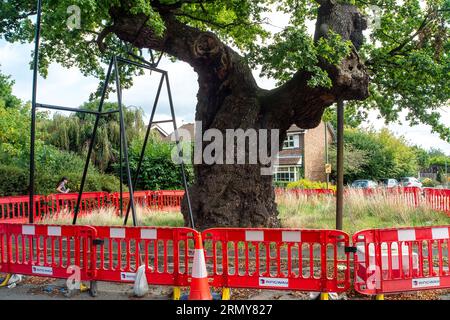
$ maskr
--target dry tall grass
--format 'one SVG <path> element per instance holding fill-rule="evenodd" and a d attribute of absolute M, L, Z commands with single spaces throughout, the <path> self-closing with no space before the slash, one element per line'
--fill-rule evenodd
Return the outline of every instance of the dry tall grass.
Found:
<path fill-rule="evenodd" d="M 136 206 L 136 213 L 140 225 L 161 226 L 167 226 L 178 227 L 183 226 L 183 220 L 179 211 L 161 211 L 153 210 L 140 206 Z M 89 214 L 79 216 L 77 220 L 77 224 L 82 225 L 105 226 L 112 226 L 123 225 L 124 219 L 117 214 L 115 208 L 111 207 L 107 207 L 99 209 L 93 211 Z M 72 223 L 73 214 L 67 210 L 59 211 L 59 214 L 42 219 L 37 223 L 48 224 L 56 224 L 63 225 Z M 130 214 L 127 225 L 132 225 L 132 218 Z"/>
<path fill-rule="evenodd" d="M 445 213 L 435 211 L 425 205 L 415 207 L 412 202 L 386 192 L 381 192 L 370 195 L 365 195 L 361 190 L 350 190 L 346 195 L 344 201 L 344 227 L 345 231 L 352 232 L 367 228 L 377 228 L 407 226 L 420 226 L 450 224 L 450 219 Z M 333 229 L 335 226 L 335 198 L 327 195 L 319 196 L 308 196 L 286 193 L 277 197 L 277 201 L 279 208 L 280 216 L 283 226 L 288 227 L 311 228 L 329 228 Z"/>
<path fill-rule="evenodd" d="M 344 207 L 344 230 L 350 233 L 367 228 L 375 228 L 409 226 L 443 225 L 450 224 L 450 219 L 445 213 L 434 211 L 424 205 L 417 207 L 388 193 L 379 193 L 368 196 L 357 190 L 352 190 L 345 196 Z M 335 229 L 335 197 L 326 195 L 316 196 L 295 195 L 288 193 L 277 196 L 277 200 L 282 227 L 329 229 Z M 179 211 L 159 211 L 137 206 L 137 214 L 140 225 L 149 226 L 170 226 L 174 227 L 183 226 L 183 218 Z M 111 207 L 97 210 L 88 215 L 79 216 L 78 225 L 123 225 L 123 219 L 116 214 L 115 209 Z M 59 215 L 43 219 L 39 223 L 52 224 L 71 224 L 72 216 L 68 211 L 62 211 Z M 127 225 L 132 225 L 131 215 Z"/>

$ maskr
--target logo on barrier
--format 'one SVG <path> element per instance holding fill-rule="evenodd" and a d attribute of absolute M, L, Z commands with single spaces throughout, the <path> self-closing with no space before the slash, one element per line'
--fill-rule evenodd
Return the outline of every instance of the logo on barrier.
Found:
<path fill-rule="evenodd" d="M 125 272 L 121 272 L 121 280 L 124 281 L 135 281 L 136 277 L 136 274 L 134 273 Z"/>
<path fill-rule="evenodd" d="M 438 277 L 434 277 L 432 278 L 428 278 L 412 279 L 412 287 L 415 288 L 434 287 L 439 287 L 440 285 L 440 278 Z"/>
<path fill-rule="evenodd" d="M 270 287 L 289 287 L 289 283 L 288 279 L 280 278 L 259 278 L 259 285 L 265 287 L 265 286 Z"/>
<path fill-rule="evenodd" d="M 48 267 L 32 266 L 32 273 L 36 274 L 49 275 L 53 275 L 53 269 L 52 267 Z"/>

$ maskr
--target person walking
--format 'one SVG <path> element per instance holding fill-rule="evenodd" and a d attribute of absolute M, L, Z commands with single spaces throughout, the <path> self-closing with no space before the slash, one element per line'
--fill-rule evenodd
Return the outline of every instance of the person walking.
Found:
<path fill-rule="evenodd" d="M 68 179 L 65 177 L 63 177 L 58 183 L 56 189 L 59 193 L 69 193 L 70 189 L 67 188 L 66 185 L 68 183 Z"/>

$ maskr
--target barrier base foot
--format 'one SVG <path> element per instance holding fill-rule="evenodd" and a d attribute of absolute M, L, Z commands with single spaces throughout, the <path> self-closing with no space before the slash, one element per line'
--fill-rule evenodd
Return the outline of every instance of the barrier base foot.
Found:
<path fill-rule="evenodd" d="M 97 281 L 90 281 L 90 284 L 89 293 L 91 297 L 97 297 L 98 295 L 98 290 Z"/>
<path fill-rule="evenodd" d="M 230 300 L 231 296 L 231 292 L 230 288 L 226 288 L 226 287 L 222 289 L 222 300 Z"/>

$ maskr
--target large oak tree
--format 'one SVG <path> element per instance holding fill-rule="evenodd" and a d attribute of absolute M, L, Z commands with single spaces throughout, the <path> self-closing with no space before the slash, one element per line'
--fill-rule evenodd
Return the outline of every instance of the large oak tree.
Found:
<path fill-rule="evenodd" d="M 77 65 L 84 73 L 104 77 L 102 65 L 112 53 L 121 54 L 124 50 L 123 42 L 131 45 L 137 53 L 146 47 L 190 64 L 198 75 L 199 88 L 195 119 L 202 122 L 202 130 L 216 128 L 223 132 L 227 129 L 279 129 L 281 141 L 291 123 L 307 129 L 318 125 L 325 110 L 340 98 L 364 110 L 376 107 L 388 121 L 396 121 L 403 110 L 412 123 L 422 122 L 429 124 L 446 139 L 450 136 L 449 129 L 440 123 L 438 110 L 449 100 L 449 79 L 448 0 L 357 0 L 349 1 L 327 0 L 214 0 L 44 0 L 42 55 L 40 59 L 40 71 L 44 76 L 50 62 L 55 61 L 68 67 Z M 190 188 L 195 219 L 199 227 L 222 226 L 278 226 L 278 221 L 271 176 L 260 175 L 260 165 L 195 165 L 196 183 Z M 32 18 L 35 13 L 35 1 L 23 0 L 0 1 L 0 34 L 8 41 L 31 41 L 33 34 Z M 251 69 L 261 65 L 263 74 L 278 79 L 279 86 L 271 91 L 258 88 Z M 66 29 L 67 9 L 71 4 L 81 7 L 81 29 Z M 286 25 L 277 33 L 267 31 L 268 13 L 280 11 L 286 16 Z M 375 26 L 363 34 L 369 22 L 363 14 L 376 7 Z M 124 84 L 130 85 L 133 71 L 130 67 L 124 77 Z M 307 31 L 313 21 L 315 33 Z"/>

